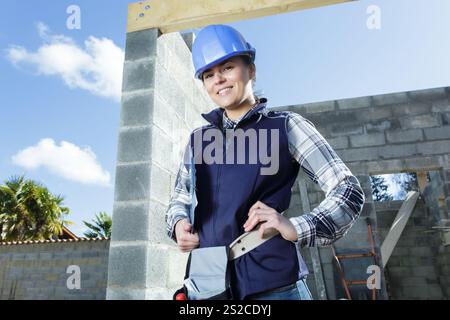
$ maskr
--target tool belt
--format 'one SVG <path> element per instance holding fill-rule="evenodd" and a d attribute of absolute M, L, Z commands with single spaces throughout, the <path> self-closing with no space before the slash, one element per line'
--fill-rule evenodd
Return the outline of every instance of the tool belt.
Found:
<path fill-rule="evenodd" d="M 230 263 L 235 259 L 249 252 L 280 233 L 275 229 L 269 229 L 264 233 L 264 237 L 260 238 L 258 231 L 259 225 L 253 230 L 243 234 L 232 242 L 229 246 L 225 246 L 198 248 L 191 251 L 188 258 L 184 280 L 183 287 L 176 291 L 173 296 L 175 300 L 181 293 L 189 300 L 232 300 L 233 296 L 231 288 L 230 273 Z"/>

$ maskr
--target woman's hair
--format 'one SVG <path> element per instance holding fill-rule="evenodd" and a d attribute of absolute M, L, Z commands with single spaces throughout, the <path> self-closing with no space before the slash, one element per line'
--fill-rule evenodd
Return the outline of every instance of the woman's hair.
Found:
<path fill-rule="evenodd" d="M 256 69 L 256 66 L 249 55 L 241 55 L 241 57 L 245 65 L 249 67 L 252 66 Z M 264 98 L 262 92 L 259 91 L 255 92 L 254 90 L 254 96 L 255 100 L 259 103 L 261 99 L 263 99 Z M 256 73 L 254 79 L 252 79 L 252 88 L 255 89 L 256 79 Z"/>

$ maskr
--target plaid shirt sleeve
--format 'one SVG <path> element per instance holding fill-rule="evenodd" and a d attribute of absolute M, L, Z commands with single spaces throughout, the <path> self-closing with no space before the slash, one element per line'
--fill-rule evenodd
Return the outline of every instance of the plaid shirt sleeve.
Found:
<path fill-rule="evenodd" d="M 180 163 L 174 188 L 165 217 L 166 223 L 166 230 L 169 237 L 176 242 L 176 236 L 174 230 L 176 223 L 180 220 L 185 218 L 189 220 L 189 213 L 192 199 L 190 193 L 190 176 L 188 171 L 185 165 L 189 151 L 189 142 L 185 148 L 181 163 Z"/>
<path fill-rule="evenodd" d="M 290 111 L 287 120 L 287 128 L 290 153 L 300 164 L 302 169 L 313 182 L 319 185 L 325 194 L 325 199 L 315 208 L 310 212 L 290 219 L 297 231 L 298 239 L 295 243 L 299 243 L 301 247 L 310 246 L 327 246 L 344 236 L 349 229 L 360 215 L 365 199 L 364 193 L 357 178 L 354 176 L 321 134 L 317 130 L 312 122 L 298 114 Z"/>

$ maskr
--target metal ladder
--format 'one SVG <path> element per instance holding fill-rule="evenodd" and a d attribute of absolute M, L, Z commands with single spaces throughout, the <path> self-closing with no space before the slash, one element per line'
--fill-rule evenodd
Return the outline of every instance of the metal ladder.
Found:
<path fill-rule="evenodd" d="M 355 285 L 367 285 L 367 279 L 361 280 L 346 280 L 344 270 L 341 264 L 341 260 L 346 259 L 354 259 L 372 257 L 375 265 L 379 265 L 378 262 L 378 257 L 375 251 L 375 242 L 373 236 L 372 227 L 370 222 L 370 218 L 366 218 L 366 221 L 368 229 L 368 237 L 371 248 L 369 250 L 358 253 L 346 254 L 337 254 L 334 245 L 331 246 L 333 255 L 333 262 L 334 262 L 348 300 L 353 300 L 348 286 Z M 372 293 L 372 300 L 377 300 L 377 295 L 376 288 L 371 289 Z"/>

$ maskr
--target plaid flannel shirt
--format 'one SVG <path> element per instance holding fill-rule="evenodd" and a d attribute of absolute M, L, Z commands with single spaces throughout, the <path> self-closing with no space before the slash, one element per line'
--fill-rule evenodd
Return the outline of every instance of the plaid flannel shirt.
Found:
<path fill-rule="evenodd" d="M 346 233 L 360 215 L 365 200 L 365 196 L 359 182 L 311 122 L 297 113 L 285 112 L 287 116 L 287 130 L 289 145 L 289 150 L 292 156 L 300 165 L 302 169 L 313 182 L 319 185 L 325 194 L 325 199 L 315 208 L 310 212 L 289 219 L 297 230 L 298 240 L 293 242 L 303 247 L 308 246 L 327 246 L 339 239 Z M 182 161 L 178 173 L 173 194 L 166 215 L 167 231 L 169 236 L 175 241 L 174 226 L 180 220 L 188 217 L 190 202 L 190 177 Z M 233 129 L 246 114 L 236 121 L 229 119 L 224 111 L 222 121 L 224 129 Z M 185 154 L 189 149 L 189 143 L 186 147 Z"/>

